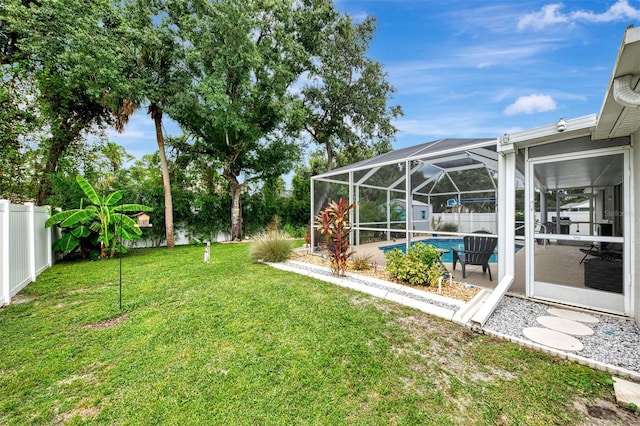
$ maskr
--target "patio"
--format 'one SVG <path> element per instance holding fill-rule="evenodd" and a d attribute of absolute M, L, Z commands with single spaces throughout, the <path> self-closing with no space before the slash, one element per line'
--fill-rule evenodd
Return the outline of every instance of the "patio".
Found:
<path fill-rule="evenodd" d="M 562 282 L 562 285 L 578 288 L 584 288 L 584 267 L 580 262 L 584 255 L 579 249 L 585 247 L 579 246 L 556 244 L 551 243 L 546 245 L 540 244 L 534 245 L 537 264 L 536 275 L 541 280 L 547 282 Z M 493 281 L 489 280 L 488 274 L 483 273 L 481 266 L 467 266 L 467 277 L 463 280 L 459 264 L 454 272 L 451 261 L 444 261 L 444 265 L 456 281 L 467 283 L 481 288 L 493 290 L 497 284 L 495 276 Z M 384 267 L 385 263 L 384 252 L 379 247 L 406 243 L 405 239 L 393 240 L 362 244 L 356 247 L 354 256 L 368 257 L 379 265 Z M 525 296 L 525 268 L 526 248 L 522 247 L 515 254 L 515 261 L 516 271 L 515 280 L 507 293 L 520 296 Z M 490 263 L 493 273 L 497 275 L 498 263 Z M 423 240 L 416 238 L 414 242 Z M 519 239 L 516 243 L 523 244 Z M 564 260 L 560 263 L 556 259 Z"/>

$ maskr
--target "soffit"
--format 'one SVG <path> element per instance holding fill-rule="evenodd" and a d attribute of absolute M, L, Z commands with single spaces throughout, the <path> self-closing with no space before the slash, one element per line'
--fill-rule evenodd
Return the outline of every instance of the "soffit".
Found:
<path fill-rule="evenodd" d="M 634 75 L 632 86 L 636 91 L 639 85 L 640 69 L 640 28 L 627 28 L 611 77 L 595 131 L 593 135 L 593 139 L 604 139 L 614 137 L 628 136 L 636 131 L 640 125 L 640 108 L 624 107 L 616 102 L 613 95 L 613 83 L 614 79 L 629 74 Z"/>
<path fill-rule="evenodd" d="M 541 186 L 551 190 L 557 189 L 611 186 L 619 184 L 623 178 L 623 159 L 621 154 L 614 155 L 607 156 L 580 158 L 567 161 L 544 163 L 535 165 L 535 172 Z"/>

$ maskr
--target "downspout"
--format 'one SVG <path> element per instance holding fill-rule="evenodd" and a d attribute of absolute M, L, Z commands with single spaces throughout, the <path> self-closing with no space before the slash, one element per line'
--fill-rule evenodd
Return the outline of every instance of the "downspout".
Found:
<path fill-rule="evenodd" d="M 632 87 L 633 75 L 629 74 L 614 79 L 613 90 L 613 96 L 616 102 L 622 106 L 632 108 L 636 108 L 640 107 L 640 93 L 636 92 Z"/>

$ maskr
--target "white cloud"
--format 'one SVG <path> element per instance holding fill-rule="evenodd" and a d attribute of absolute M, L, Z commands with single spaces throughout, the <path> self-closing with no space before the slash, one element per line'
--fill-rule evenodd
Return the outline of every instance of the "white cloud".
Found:
<path fill-rule="evenodd" d="M 519 114 L 530 114 L 538 112 L 543 112 L 555 110 L 557 107 L 555 102 L 551 96 L 538 94 L 534 94 L 532 95 L 519 97 L 515 102 L 504 109 L 503 113 L 508 116 Z"/>
<path fill-rule="evenodd" d="M 620 0 L 603 13 L 597 14 L 591 11 L 578 11 L 571 14 L 572 18 L 576 20 L 582 20 L 590 22 L 597 22 L 601 23 L 612 22 L 631 19 L 640 19 L 640 11 L 629 5 L 628 0 Z"/>
<path fill-rule="evenodd" d="M 567 23 L 569 20 L 568 16 L 561 13 L 560 10 L 563 6 L 562 4 L 550 4 L 542 7 L 541 11 L 528 14 L 519 19 L 518 26 L 518 30 L 522 31 L 528 27 L 539 30 L 549 25 L 553 25 L 563 23 Z"/>
<path fill-rule="evenodd" d="M 541 30 L 547 27 L 560 24 L 569 25 L 581 22 L 605 23 L 628 20 L 640 19 L 640 10 L 635 8 L 629 4 L 628 0 L 619 0 L 602 13 L 598 13 L 588 10 L 582 10 L 566 13 L 562 12 L 564 5 L 560 3 L 554 3 L 543 6 L 540 11 L 527 14 L 521 17 L 518 21 L 517 29 L 520 31 L 530 28 L 536 30 Z"/>

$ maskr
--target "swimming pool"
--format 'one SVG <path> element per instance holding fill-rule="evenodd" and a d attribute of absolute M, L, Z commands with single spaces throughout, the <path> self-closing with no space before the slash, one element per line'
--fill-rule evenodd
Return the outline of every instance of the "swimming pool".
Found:
<path fill-rule="evenodd" d="M 442 255 L 442 259 L 443 263 L 452 262 L 453 258 L 451 247 L 463 249 L 464 244 L 462 238 L 431 238 L 418 241 L 413 241 L 411 245 L 421 242 L 425 244 L 435 246 L 436 248 L 449 250 L 449 252 Z M 397 244 L 378 247 L 379 249 L 386 253 L 388 251 L 397 248 L 404 252 L 405 250 L 406 244 L 402 243 Z M 489 262 L 493 263 L 497 263 L 497 253 L 490 256 Z M 516 244 L 515 251 L 516 252 L 522 248 L 522 245 Z"/>

